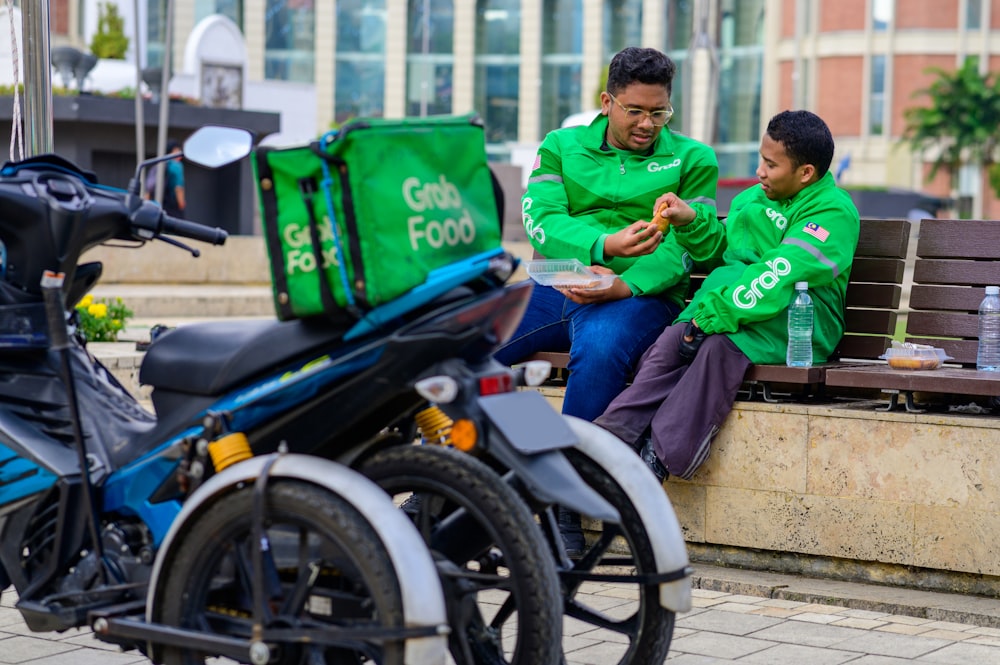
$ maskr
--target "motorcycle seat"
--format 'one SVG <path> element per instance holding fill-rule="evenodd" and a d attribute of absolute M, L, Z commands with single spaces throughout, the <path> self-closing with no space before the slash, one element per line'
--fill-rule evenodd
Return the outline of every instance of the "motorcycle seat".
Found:
<path fill-rule="evenodd" d="M 332 346 L 343 338 L 344 330 L 325 322 L 298 320 L 283 322 L 275 320 L 223 320 L 185 325 L 161 334 L 149 347 L 141 366 L 139 376 L 140 384 L 167 391 L 206 396 L 218 396 L 257 375 L 320 348 Z"/>

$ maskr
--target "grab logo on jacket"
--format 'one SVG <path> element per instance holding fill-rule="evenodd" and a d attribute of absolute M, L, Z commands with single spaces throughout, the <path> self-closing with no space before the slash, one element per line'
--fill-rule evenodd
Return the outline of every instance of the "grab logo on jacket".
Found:
<path fill-rule="evenodd" d="M 788 222 L 787 218 L 780 212 L 772 208 L 766 208 L 765 213 L 770 220 L 775 223 L 778 230 L 783 231 L 786 229 Z"/>
<path fill-rule="evenodd" d="M 530 197 L 525 197 L 522 202 L 522 221 L 526 234 L 540 244 L 545 244 L 546 235 L 544 229 L 534 219 L 528 212 L 531 209 L 533 201 Z"/>
<path fill-rule="evenodd" d="M 733 290 L 732 300 L 735 306 L 741 309 L 752 309 L 765 292 L 771 290 L 779 283 L 782 276 L 788 275 L 791 269 L 790 261 L 781 257 L 766 262 L 769 269 L 759 275 L 751 282 L 750 286 L 740 285 Z"/>
<path fill-rule="evenodd" d="M 654 173 L 672 168 L 679 167 L 682 161 L 678 158 L 670 162 L 662 165 L 652 160 L 647 166 L 647 172 Z"/>

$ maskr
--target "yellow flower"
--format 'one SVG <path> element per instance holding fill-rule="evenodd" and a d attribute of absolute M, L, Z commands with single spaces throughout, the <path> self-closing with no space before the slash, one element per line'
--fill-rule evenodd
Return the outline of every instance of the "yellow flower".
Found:
<path fill-rule="evenodd" d="M 96 318 L 103 318 L 107 316 L 107 305 L 104 303 L 94 303 L 89 305 L 87 309 L 88 313 Z"/>
<path fill-rule="evenodd" d="M 93 302 L 93 296 L 90 294 L 86 294 L 80 301 L 77 307 L 88 308 Z"/>

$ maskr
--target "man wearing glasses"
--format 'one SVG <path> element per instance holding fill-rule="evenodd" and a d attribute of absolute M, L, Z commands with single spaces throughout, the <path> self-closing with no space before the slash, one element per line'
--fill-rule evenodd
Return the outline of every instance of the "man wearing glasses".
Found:
<path fill-rule="evenodd" d="M 616 54 L 610 65 L 606 90 L 601 93 L 602 111 L 589 125 L 552 130 L 541 143 L 522 203 L 523 224 L 536 253 L 548 259 L 578 259 L 596 273 L 617 275 L 610 287 L 596 290 L 553 288 L 536 284 L 525 316 L 510 341 L 496 353 L 496 359 L 511 365 L 540 350 L 570 352 L 563 412 L 592 422 L 624 387 L 640 356 L 681 310 L 688 287 L 689 258 L 674 239 L 668 225 L 661 230 L 654 221 L 654 202 L 661 194 L 673 192 L 690 206 L 699 218 L 715 221 L 718 166 L 714 151 L 706 145 L 671 131 L 667 125 L 673 113 L 670 101 L 675 65 L 666 55 L 654 49 L 629 47 Z M 578 557 L 584 546 L 579 516 L 560 509 L 560 527 L 569 555 Z"/>

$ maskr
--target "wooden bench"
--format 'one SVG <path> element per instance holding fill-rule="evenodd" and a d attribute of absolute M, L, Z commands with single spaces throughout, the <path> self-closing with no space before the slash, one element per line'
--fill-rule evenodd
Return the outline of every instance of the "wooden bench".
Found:
<path fill-rule="evenodd" d="M 909 297 L 905 340 L 940 347 L 953 359 L 942 368 L 931 370 L 897 370 L 884 365 L 833 369 L 826 371 L 826 386 L 876 389 L 891 395 L 887 410 L 895 409 L 900 394 L 904 395 L 907 412 L 923 411 L 915 404 L 914 393 L 925 393 L 935 401 L 954 402 L 953 396 L 986 398 L 993 403 L 1000 394 L 1000 375 L 990 372 L 977 372 L 975 367 L 978 344 L 978 307 L 984 296 L 985 285 L 1000 285 L 1000 220 L 928 220 L 921 221 L 913 273 L 913 285 Z"/>
<path fill-rule="evenodd" d="M 806 368 L 788 367 L 784 365 L 755 365 L 748 370 L 745 380 L 746 392 L 751 400 L 759 394 L 767 401 L 777 401 L 775 395 L 779 389 L 786 389 L 806 395 L 822 392 L 827 370 L 844 362 L 874 362 L 888 348 L 896 328 L 911 224 L 907 220 L 870 219 L 861 219 L 859 239 L 846 296 L 845 333 L 831 361 Z M 553 380 L 562 380 L 570 355 L 565 352 L 542 351 L 533 355 L 530 360 L 546 360 L 553 364 Z M 692 274 L 692 290 L 700 285 L 705 275 Z"/>

